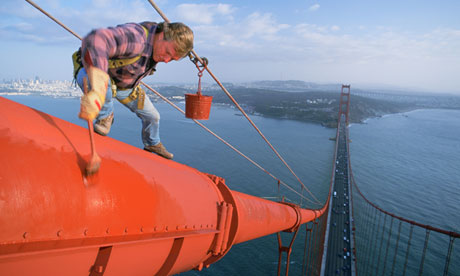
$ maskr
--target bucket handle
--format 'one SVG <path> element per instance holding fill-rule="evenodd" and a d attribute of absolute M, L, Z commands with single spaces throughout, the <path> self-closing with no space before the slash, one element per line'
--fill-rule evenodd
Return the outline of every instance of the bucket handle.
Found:
<path fill-rule="evenodd" d="M 199 77 L 198 84 L 198 89 L 196 94 L 200 97 L 202 96 L 201 89 L 201 80 L 203 73 L 203 72 L 206 68 L 206 64 L 200 68 L 201 67 L 197 64 L 199 63 L 195 63 L 196 66 L 198 70 L 198 79 Z"/>

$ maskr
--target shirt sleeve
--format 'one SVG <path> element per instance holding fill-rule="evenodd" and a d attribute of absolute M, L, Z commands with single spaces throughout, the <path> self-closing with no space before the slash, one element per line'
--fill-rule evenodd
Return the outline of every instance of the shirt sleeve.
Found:
<path fill-rule="evenodd" d="M 98 29 L 92 31 L 82 39 L 82 61 L 85 68 L 89 68 L 90 66 L 94 66 L 106 72 L 108 71 L 108 60 L 113 58 L 115 59 L 132 58 L 142 53 L 146 43 L 146 39 L 145 32 L 141 25 L 133 23 L 129 23 L 113 27 Z"/>

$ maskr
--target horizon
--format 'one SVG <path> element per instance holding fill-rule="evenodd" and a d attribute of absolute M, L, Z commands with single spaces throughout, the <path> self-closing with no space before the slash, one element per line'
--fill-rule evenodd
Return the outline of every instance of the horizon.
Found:
<path fill-rule="evenodd" d="M 244 82 L 223 82 L 224 87 L 230 85 L 238 87 L 245 87 L 248 85 L 253 85 L 246 88 L 263 89 L 267 89 L 270 91 L 278 91 L 295 93 L 304 92 L 316 92 L 320 91 L 325 92 L 335 92 L 340 93 L 340 85 L 347 85 L 349 84 L 333 83 L 322 83 L 310 82 L 299 80 L 254 80 L 256 81 Z M 367 87 L 363 86 L 351 87 L 351 91 L 359 91 L 356 93 L 368 92 L 372 94 L 389 94 L 405 96 L 435 96 L 435 95 L 451 97 L 460 97 L 460 93 L 444 92 L 439 92 L 415 90 L 409 88 L 395 87 L 384 85 L 380 86 L 376 85 Z M 42 82 L 55 82 L 70 83 L 70 87 L 78 88 L 74 84 L 72 80 L 67 79 L 63 80 L 51 79 L 44 79 L 36 76 L 32 78 L 6 78 L 0 79 L 0 84 L 5 84 L 9 82 L 21 81 L 28 82 L 38 80 Z M 295 87 L 290 90 L 276 87 L 276 86 L 271 87 L 268 83 L 268 88 L 263 86 L 262 84 L 257 85 L 257 83 L 262 83 L 264 82 L 275 82 L 277 83 L 281 82 L 285 83 L 292 82 L 300 82 L 305 85 L 310 84 L 320 86 L 315 88 L 300 87 L 302 86 Z M 193 82 L 159 82 L 152 80 L 146 82 L 148 85 L 161 87 L 166 86 L 180 87 L 187 86 L 197 86 L 197 84 Z M 214 82 L 201 82 L 203 89 L 219 85 Z M 324 88 L 328 86 L 337 86 L 337 90 L 331 90 L 331 88 Z M 304 88 L 306 91 L 300 91 L 300 89 Z"/>
<path fill-rule="evenodd" d="M 457 80 L 460 69 L 460 19 L 456 13 L 460 8 L 460 3 L 452 0 L 437 3 L 425 0 L 400 2 L 393 0 L 382 3 L 369 3 L 363 0 L 321 2 L 306 0 L 301 2 L 289 0 L 282 3 L 261 1 L 223 1 L 216 3 L 212 1 L 183 1 L 160 0 L 156 2 L 170 20 L 184 22 L 192 28 L 195 34 L 195 50 L 201 56 L 206 56 L 210 61 L 209 67 L 221 82 L 241 83 L 270 80 L 296 80 L 321 84 L 350 84 L 354 87 L 371 87 L 422 92 L 460 94 Z M 79 40 L 74 37 L 25 1 L 5 0 L 1 8 L 0 49 L 3 64 L 0 79 L 33 78 L 37 75 L 44 79 L 72 80 L 72 66 L 71 55 L 79 46 Z M 82 36 L 94 28 L 112 26 L 126 22 L 163 21 L 148 1 L 105 0 L 89 1 L 36 0 L 37 4 L 75 32 Z M 145 79 L 151 83 L 197 82 L 197 69 L 187 58 L 181 61 L 158 65 L 156 74 Z M 203 82 L 214 82 L 205 72 Z"/>

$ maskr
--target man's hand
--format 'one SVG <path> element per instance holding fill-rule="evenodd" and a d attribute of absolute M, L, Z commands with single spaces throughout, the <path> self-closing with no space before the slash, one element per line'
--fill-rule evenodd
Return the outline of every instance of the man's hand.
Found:
<path fill-rule="evenodd" d="M 107 90 L 109 77 L 107 73 L 95 67 L 90 67 L 87 72 L 91 86 L 91 90 L 86 94 L 83 95 L 81 99 L 81 107 L 79 117 L 86 120 L 94 120 L 99 113 L 105 101 L 106 92 Z"/>
<path fill-rule="evenodd" d="M 99 113 L 101 109 L 104 102 L 101 98 L 96 91 L 92 90 L 86 94 L 82 96 L 81 101 L 81 107 L 79 115 L 80 118 L 91 121 L 95 119 Z"/>

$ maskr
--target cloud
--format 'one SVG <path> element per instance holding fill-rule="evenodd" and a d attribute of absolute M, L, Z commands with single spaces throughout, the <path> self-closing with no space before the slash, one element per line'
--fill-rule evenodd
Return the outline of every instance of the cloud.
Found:
<path fill-rule="evenodd" d="M 265 40 L 275 40 L 278 38 L 277 35 L 279 31 L 290 27 L 288 24 L 281 24 L 277 23 L 272 14 L 268 13 L 262 14 L 256 12 L 249 15 L 246 20 L 243 21 L 243 25 L 241 27 L 242 37 L 246 39 L 253 38 L 261 38 Z"/>
<path fill-rule="evenodd" d="M 309 11 L 313 11 L 312 12 L 319 10 L 320 6 L 319 4 L 315 4 L 309 7 Z"/>
<path fill-rule="evenodd" d="M 258 55 L 263 55 L 264 50 L 267 46 L 267 44 L 274 45 L 281 39 L 282 35 L 280 35 L 281 31 L 287 30 L 291 27 L 287 24 L 281 24 L 269 13 L 262 14 L 255 12 L 242 19 L 234 22 L 226 22 L 222 24 L 203 24 L 193 27 L 195 35 L 195 45 L 197 48 L 204 49 L 214 52 L 219 52 L 223 55 L 229 53 L 237 59 L 246 59 L 250 57 L 254 58 Z"/>
<path fill-rule="evenodd" d="M 385 25 L 379 26 L 361 25 L 352 30 L 348 26 L 312 24 L 316 21 L 294 22 L 289 18 L 283 19 L 278 18 L 276 13 L 265 13 L 255 9 L 243 9 L 231 4 L 192 4 L 188 2 L 178 5 L 171 4 L 169 0 L 157 0 L 172 21 L 182 21 L 191 26 L 195 34 L 195 48 L 202 54 L 211 58 L 213 66 L 220 67 L 223 77 L 230 75 L 238 68 L 247 66 L 252 69 L 238 70 L 246 78 L 279 78 L 280 71 L 295 78 L 326 81 L 338 78 L 354 81 L 359 78 L 382 82 L 400 79 L 401 83 L 406 79 L 425 81 L 443 79 L 439 75 L 450 76 L 460 71 L 460 28 L 443 28 L 427 30 L 422 34 L 399 29 L 395 30 Z M 97 0 L 88 2 L 53 0 L 44 0 L 40 2 L 44 9 L 77 33 L 83 36 L 93 28 L 111 26 L 126 22 L 140 22 L 145 20 L 162 21 L 148 2 L 143 0 Z M 2 41 L 59 47 L 72 47 L 79 41 L 38 11 L 23 1 L 11 0 L 4 0 L 0 6 L 0 36 Z M 320 4 L 310 6 L 309 12 L 319 11 Z M 450 83 L 456 82 L 455 77 L 451 77 Z"/>
<path fill-rule="evenodd" d="M 235 10 L 231 5 L 227 4 L 182 4 L 176 7 L 175 14 L 176 12 L 177 17 L 187 22 L 202 24 L 211 24 L 215 22 L 216 17 L 222 17 L 222 16 L 228 20 L 232 20 L 232 14 Z"/>

